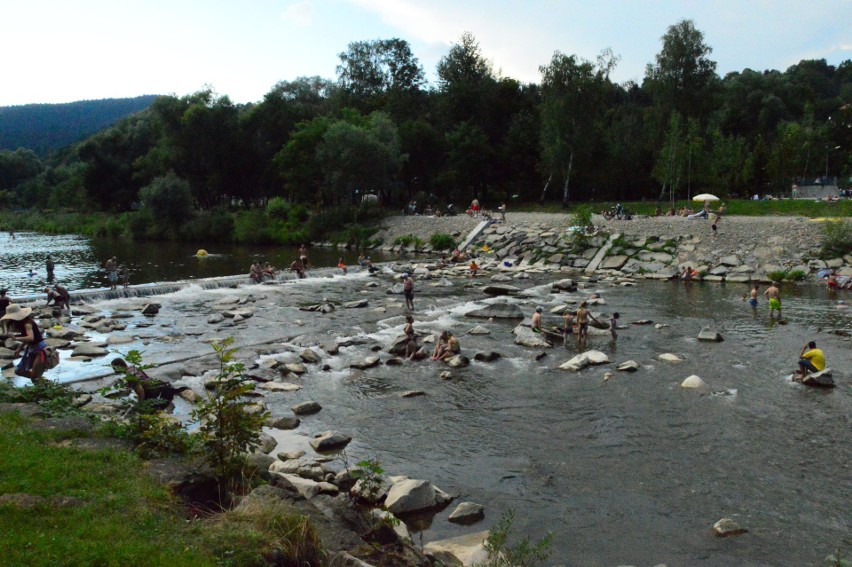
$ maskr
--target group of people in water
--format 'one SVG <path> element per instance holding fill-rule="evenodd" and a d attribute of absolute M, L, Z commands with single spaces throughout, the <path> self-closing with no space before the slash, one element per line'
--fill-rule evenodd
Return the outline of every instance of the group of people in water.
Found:
<path fill-rule="evenodd" d="M 572 335 L 576 335 L 578 344 L 584 344 L 588 336 L 588 330 L 591 320 L 600 325 L 602 323 L 590 312 L 588 301 L 582 301 L 577 310 L 565 309 L 562 315 L 562 323 L 561 330 L 563 345 L 567 348 L 569 344 L 569 339 Z M 543 308 L 538 305 L 531 318 L 531 328 L 534 333 L 544 333 L 542 326 L 542 318 Z M 617 340 L 618 335 L 617 331 L 620 316 L 619 312 L 613 312 L 607 324 L 607 328 L 613 341 Z M 599 299 L 599 295 L 594 293 L 591 299 Z"/>

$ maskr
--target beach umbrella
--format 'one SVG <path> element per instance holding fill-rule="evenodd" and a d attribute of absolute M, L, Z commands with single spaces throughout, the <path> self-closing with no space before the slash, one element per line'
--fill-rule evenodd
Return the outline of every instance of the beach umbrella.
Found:
<path fill-rule="evenodd" d="M 696 195 L 691 199 L 694 201 L 718 201 L 721 199 L 711 194 L 704 193 Z"/>

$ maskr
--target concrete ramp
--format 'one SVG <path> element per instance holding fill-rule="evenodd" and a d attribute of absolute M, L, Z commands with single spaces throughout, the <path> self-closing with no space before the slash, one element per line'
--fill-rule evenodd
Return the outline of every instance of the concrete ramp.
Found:
<path fill-rule="evenodd" d="M 467 236 L 463 242 L 458 246 L 458 249 L 463 251 L 476 239 L 489 224 L 489 221 L 485 220 L 479 223 Z"/>
<path fill-rule="evenodd" d="M 618 234 L 612 234 L 607 242 L 601 248 L 584 270 L 585 273 L 590 274 L 595 272 L 613 245 L 613 243 L 622 235 Z"/>

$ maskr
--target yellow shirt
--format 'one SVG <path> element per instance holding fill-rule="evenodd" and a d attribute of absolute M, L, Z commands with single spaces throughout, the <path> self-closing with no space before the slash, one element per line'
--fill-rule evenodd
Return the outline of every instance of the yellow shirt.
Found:
<path fill-rule="evenodd" d="M 826 365 L 823 350 L 816 348 L 808 351 L 803 354 L 801 358 L 809 359 L 817 370 L 821 371 L 825 369 Z"/>

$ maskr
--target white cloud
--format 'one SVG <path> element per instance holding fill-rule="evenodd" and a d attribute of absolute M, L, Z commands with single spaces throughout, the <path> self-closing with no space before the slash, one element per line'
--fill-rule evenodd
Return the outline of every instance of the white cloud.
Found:
<path fill-rule="evenodd" d="M 289 4 L 281 16 L 284 21 L 300 27 L 306 27 L 312 24 L 314 19 L 314 9 L 311 1 L 304 1 Z"/>
<path fill-rule="evenodd" d="M 458 39 L 464 29 L 457 22 L 463 20 L 453 11 L 452 6 L 441 5 L 437 2 L 428 4 L 428 8 L 417 4 L 416 0 L 348 0 L 351 4 L 379 15 L 383 22 L 402 31 L 405 38 L 409 40 L 415 39 L 427 43 L 439 43 L 447 45 Z"/>

